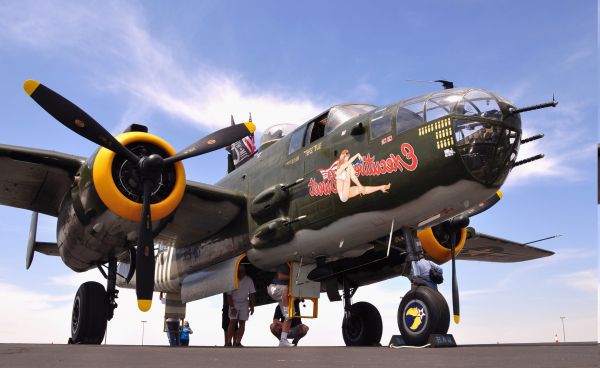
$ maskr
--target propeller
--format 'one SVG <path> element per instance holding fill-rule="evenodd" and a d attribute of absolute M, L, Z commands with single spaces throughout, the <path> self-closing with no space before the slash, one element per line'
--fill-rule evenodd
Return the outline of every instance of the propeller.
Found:
<path fill-rule="evenodd" d="M 24 84 L 24 89 L 32 99 L 58 121 L 65 126 L 81 136 L 97 144 L 125 157 L 134 162 L 139 162 L 139 158 L 119 142 L 103 127 L 94 119 L 72 102 L 40 83 L 33 80 L 27 80 Z"/>
<path fill-rule="evenodd" d="M 453 317 L 456 324 L 460 323 L 460 303 L 459 298 L 458 285 L 456 273 L 455 256 L 456 236 L 456 232 L 453 231 L 451 234 L 451 249 L 452 271 L 452 295 L 453 313 Z"/>
<path fill-rule="evenodd" d="M 49 88 L 34 80 L 27 80 L 24 84 L 24 89 L 32 99 L 58 121 L 79 135 L 123 157 L 137 165 L 138 179 L 139 183 L 142 188 L 142 211 L 138 231 L 138 244 L 136 252 L 136 292 L 139 310 L 146 311 L 150 309 L 152 302 L 152 295 L 154 288 L 154 274 L 155 264 L 151 209 L 151 193 L 159 180 L 164 166 L 192 157 L 204 154 L 230 145 L 251 134 L 255 131 L 255 126 L 250 122 L 231 126 L 212 133 L 199 140 L 173 156 L 164 158 L 157 154 L 139 157 L 124 146 L 99 123 L 75 104 Z"/>
<path fill-rule="evenodd" d="M 453 218 L 449 221 L 450 234 L 451 250 L 452 270 L 452 294 L 453 316 L 455 322 L 457 325 L 460 321 L 460 306 L 458 286 L 456 271 L 456 263 L 455 254 L 456 256 L 457 231 L 468 226 L 470 221 L 468 216 L 460 215 Z"/>

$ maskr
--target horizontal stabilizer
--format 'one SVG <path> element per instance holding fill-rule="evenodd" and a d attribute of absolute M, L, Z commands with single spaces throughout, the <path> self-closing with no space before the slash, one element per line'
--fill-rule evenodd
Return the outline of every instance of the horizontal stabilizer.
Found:
<path fill-rule="evenodd" d="M 554 252 L 503 239 L 481 233 L 476 233 L 473 231 L 469 231 L 467 240 L 464 247 L 461 252 L 457 255 L 456 259 L 464 260 L 490 262 L 498 262 L 502 263 L 526 261 L 553 255 Z"/>

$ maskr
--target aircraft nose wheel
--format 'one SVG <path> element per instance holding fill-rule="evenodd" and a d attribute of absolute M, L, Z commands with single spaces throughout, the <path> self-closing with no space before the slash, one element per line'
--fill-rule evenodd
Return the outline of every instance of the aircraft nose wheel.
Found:
<path fill-rule="evenodd" d="M 427 344 L 430 334 L 444 334 L 448 331 L 450 320 L 450 315 L 448 306 L 442 295 L 437 291 L 429 287 L 421 286 L 406 293 L 401 302 L 398 309 L 397 319 L 400 332 L 405 341 L 408 345 L 421 346 Z"/>
<path fill-rule="evenodd" d="M 358 302 L 350 306 L 348 313 L 344 318 L 342 326 L 343 339 L 347 346 L 371 346 L 379 344 L 382 336 L 382 319 L 376 307 L 369 303 L 365 302 Z"/>
<path fill-rule="evenodd" d="M 77 344 L 100 344 L 105 334 L 107 323 L 107 294 L 103 286 L 96 282 L 86 282 L 79 287 L 74 300 L 72 312 L 71 331 L 71 337 L 68 343 Z"/>

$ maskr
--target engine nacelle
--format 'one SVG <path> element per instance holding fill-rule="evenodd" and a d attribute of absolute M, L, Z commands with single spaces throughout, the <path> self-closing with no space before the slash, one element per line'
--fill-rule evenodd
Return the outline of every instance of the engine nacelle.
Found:
<path fill-rule="evenodd" d="M 96 192 L 101 200 L 114 214 L 131 221 L 139 222 L 142 210 L 142 188 L 138 179 L 137 165 L 105 148 L 100 148 L 94 160 L 92 171 L 93 182 Z M 184 168 L 181 162 L 177 162 L 171 165 L 165 165 L 162 169 L 161 175 L 157 185 L 152 191 L 151 198 L 151 216 L 153 221 L 159 220 L 167 216 L 174 211 L 182 200 L 185 190 L 186 184 Z M 177 153 L 166 141 L 154 135 L 143 132 L 128 132 L 115 136 L 117 140 L 138 156 L 147 156 L 155 153 L 165 158 Z"/>
<path fill-rule="evenodd" d="M 425 252 L 435 261 L 440 264 L 449 261 L 451 258 L 450 231 L 451 231 L 445 223 L 433 226 L 417 232 L 417 235 Z M 456 244 L 455 251 L 456 255 L 460 253 L 467 239 L 467 228 L 465 226 L 459 230 L 453 230 L 457 232 L 458 243 Z"/>

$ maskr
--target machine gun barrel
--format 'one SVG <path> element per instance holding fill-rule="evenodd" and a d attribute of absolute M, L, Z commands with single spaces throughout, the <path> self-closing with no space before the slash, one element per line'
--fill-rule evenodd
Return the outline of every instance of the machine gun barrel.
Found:
<path fill-rule="evenodd" d="M 513 114 L 525 112 L 549 107 L 553 107 L 557 106 L 558 103 L 559 102 L 553 99 L 551 102 L 548 102 L 540 104 L 525 107 L 519 108 L 510 108 L 509 111 L 511 115 Z"/>
<path fill-rule="evenodd" d="M 533 161 L 541 159 L 544 157 L 544 154 L 539 154 L 534 156 L 533 156 L 523 160 L 519 161 L 514 164 L 514 167 L 516 167 Z"/>
<path fill-rule="evenodd" d="M 544 137 L 544 134 L 538 134 L 524 139 L 522 139 L 520 143 L 523 144 L 540 139 Z"/>

